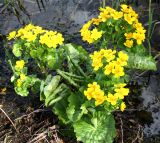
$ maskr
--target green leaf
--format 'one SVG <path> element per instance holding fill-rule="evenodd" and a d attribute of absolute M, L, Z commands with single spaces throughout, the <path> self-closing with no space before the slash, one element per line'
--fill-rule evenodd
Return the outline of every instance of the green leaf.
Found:
<path fill-rule="evenodd" d="M 71 84 L 76 87 L 80 87 L 79 86 L 75 81 L 70 78 L 72 77 L 70 77 L 65 74 L 64 73 L 64 72 L 58 69 L 57 68 L 57 73 L 63 77 L 65 79 Z"/>
<path fill-rule="evenodd" d="M 57 87 L 60 81 L 60 76 L 58 75 L 56 76 L 54 76 L 49 83 L 48 79 L 49 81 L 51 77 L 49 75 L 46 80 L 47 83 L 48 81 L 47 86 L 44 87 L 44 94 L 46 97 L 47 99 L 50 95 L 50 94 L 54 92 L 54 91 Z"/>
<path fill-rule="evenodd" d="M 65 96 L 63 100 L 60 101 L 62 102 L 56 102 L 52 109 L 53 111 L 64 124 L 66 124 L 70 122 L 66 113 L 66 110 L 68 105 L 67 98 L 69 97 Z"/>
<path fill-rule="evenodd" d="M 16 93 L 22 96 L 28 96 L 30 88 L 31 89 L 36 83 L 39 87 L 40 83 L 40 80 L 33 75 L 28 75 L 30 76 L 27 76 L 25 80 L 22 81 L 22 85 L 19 87 L 18 88 L 15 81 L 15 89 Z"/>
<path fill-rule="evenodd" d="M 33 58 L 37 58 L 38 54 L 37 56 L 37 51 L 32 49 L 30 52 L 31 57 Z"/>
<path fill-rule="evenodd" d="M 52 55 L 50 54 L 46 56 L 47 64 L 50 69 L 53 69 L 56 63 L 56 59 L 55 54 Z"/>
<path fill-rule="evenodd" d="M 98 111 L 97 113 L 96 111 L 90 122 L 91 123 L 84 121 L 86 120 L 80 120 L 77 122 L 73 124 L 75 133 L 76 133 L 77 140 L 82 141 L 84 143 L 113 143 L 113 140 L 116 134 L 115 127 L 115 122 L 113 117 L 110 113 L 109 115 L 104 111 Z"/>
<path fill-rule="evenodd" d="M 137 54 L 129 53 L 128 56 L 129 54 L 128 67 L 132 69 L 148 70 L 154 70 L 154 72 L 157 68 L 156 65 L 156 61 L 150 56 L 144 56 Z"/>
<path fill-rule="evenodd" d="M 45 82 L 43 81 L 41 81 L 40 90 L 40 101 L 41 101 L 45 100 L 45 96 L 43 90 L 44 90 Z"/>
<path fill-rule="evenodd" d="M 82 116 L 85 111 L 84 109 L 84 105 L 81 110 L 82 98 L 80 95 L 82 95 L 77 93 L 73 94 L 73 93 L 69 96 L 68 100 L 69 104 L 66 111 L 67 114 L 69 119 L 73 122 L 75 122 L 81 119 Z"/>
<path fill-rule="evenodd" d="M 123 37 L 119 38 L 119 39 L 117 43 L 117 46 L 120 48 L 125 49 L 126 47 L 124 45 L 125 40 L 124 37 Z"/>
<path fill-rule="evenodd" d="M 60 80 L 60 76 L 58 75 L 53 77 L 50 75 L 48 76 L 47 76 L 46 80 L 42 82 L 41 81 L 40 94 L 41 94 L 40 99 L 45 101 L 45 105 L 48 106 L 53 106 L 53 104 L 54 104 L 62 99 L 66 96 L 68 91 L 69 91 L 69 89 L 66 85 L 62 83 L 59 86 Z"/>
<path fill-rule="evenodd" d="M 134 46 L 132 49 L 131 47 L 131 52 L 136 54 L 143 55 L 143 56 L 148 55 L 148 54 L 145 47 L 142 45 L 138 45 Z"/>
<path fill-rule="evenodd" d="M 13 51 L 12 49 L 13 54 L 17 57 L 20 57 L 22 54 L 21 50 L 21 46 L 17 43 L 13 45 Z"/>
<path fill-rule="evenodd" d="M 71 44 L 66 44 L 65 46 L 67 53 L 67 54 L 74 62 L 78 63 L 79 61 L 79 51 Z"/>
<path fill-rule="evenodd" d="M 89 56 L 88 52 L 81 46 L 79 46 L 73 45 L 77 47 L 76 48 L 78 51 L 80 55 L 80 58 L 83 60 L 87 60 Z"/>
<path fill-rule="evenodd" d="M 29 92 L 27 88 L 20 88 L 16 87 L 14 88 L 16 93 L 21 96 L 25 97 L 28 96 Z"/>
<path fill-rule="evenodd" d="M 66 85 L 62 83 L 63 84 L 61 84 L 54 90 L 53 91 L 49 96 L 46 96 L 45 104 L 46 106 L 50 106 L 56 102 L 57 102 L 62 99 L 65 95 L 64 93 L 62 97 L 61 93 L 62 91 L 66 91 L 67 87 Z M 58 96 L 60 97 L 57 97 Z"/>

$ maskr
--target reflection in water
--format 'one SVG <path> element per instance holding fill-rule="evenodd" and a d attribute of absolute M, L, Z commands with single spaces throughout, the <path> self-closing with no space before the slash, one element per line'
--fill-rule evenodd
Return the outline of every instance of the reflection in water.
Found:
<path fill-rule="evenodd" d="M 41 0 L 33 1 L 24 0 L 24 6 L 26 10 L 29 14 L 31 20 L 29 20 L 25 14 L 21 12 L 21 16 L 22 16 L 25 23 L 29 23 L 30 21 L 34 24 L 36 24 L 50 29 L 54 29 L 58 30 L 62 32 L 69 33 L 69 34 L 76 33 L 81 27 L 83 23 L 89 19 L 90 19 L 96 15 L 97 15 L 99 6 L 100 6 L 100 1 L 98 0 L 42 0 L 46 2 L 41 3 L 40 4 Z M 7 34 L 10 30 L 19 28 L 21 25 L 13 14 L 3 18 L 6 20 L 3 22 L 2 29 L 4 30 L 0 31 L 4 34 Z M 41 9 L 45 6 L 45 10 Z"/>
<path fill-rule="evenodd" d="M 146 108 L 146 110 L 152 113 L 153 120 L 153 124 L 152 122 L 149 126 L 147 125 L 145 125 L 144 132 L 147 135 L 145 136 L 156 135 L 160 134 L 160 77 L 158 76 L 152 76 L 150 80 L 150 82 L 147 88 L 143 88 L 142 93 L 142 98 L 144 99 L 143 103 L 145 108 Z"/>

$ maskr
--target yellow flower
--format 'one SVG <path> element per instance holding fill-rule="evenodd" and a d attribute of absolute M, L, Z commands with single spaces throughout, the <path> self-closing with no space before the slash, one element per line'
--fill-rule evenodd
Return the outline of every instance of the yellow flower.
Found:
<path fill-rule="evenodd" d="M 89 21 L 85 24 L 83 26 L 81 30 L 80 31 L 83 41 L 87 41 L 89 43 L 93 43 L 94 41 L 93 37 L 92 39 L 91 36 L 91 31 L 89 29 L 93 21 L 91 20 Z"/>
<path fill-rule="evenodd" d="M 116 78 L 118 78 L 122 76 L 124 76 L 125 72 L 124 74 L 124 68 L 118 65 L 116 66 L 115 67 L 112 71 L 112 72 Z"/>
<path fill-rule="evenodd" d="M 62 45 L 64 40 L 64 39 L 61 33 L 59 33 L 55 31 L 48 31 L 46 29 L 44 34 L 40 36 L 39 42 L 42 44 L 45 44 L 47 47 L 52 48 L 52 47 L 55 48 L 59 45 Z"/>
<path fill-rule="evenodd" d="M 133 33 L 133 38 L 136 39 L 138 45 L 142 44 L 142 40 L 143 42 L 145 38 L 145 34 L 137 33 Z"/>
<path fill-rule="evenodd" d="M 20 74 L 20 80 L 25 80 L 26 78 L 25 74 Z"/>
<path fill-rule="evenodd" d="M 121 51 L 119 52 L 118 53 L 119 59 L 121 59 L 123 61 L 128 61 L 128 55 L 125 53 Z"/>
<path fill-rule="evenodd" d="M 123 17 L 123 12 L 119 12 L 116 11 L 110 15 L 112 16 L 114 20 L 117 20 Z"/>
<path fill-rule="evenodd" d="M 125 61 L 123 61 L 119 58 L 118 57 L 116 61 L 113 61 L 114 64 L 122 67 L 127 65 L 127 62 Z"/>
<path fill-rule="evenodd" d="M 92 18 L 92 20 L 90 20 L 94 23 L 92 24 L 99 25 L 100 22 L 101 24 L 102 20 L 98 18 Z"/>
<path fill-rule="evenodd" d="M 36 40 L 37 36 L 38 35 L 31 33 L 33 32 L 27 32 L 23 37 L 29 42 L 34 42 Z"/>
<path fill-rule="evenodd" d="M 117 103 L 118 98 L 112 94 L 110 93 L 108 93 L 108 97 L 105 99 L 112 104 L 110 105 L 116 105 Z"/>
<path fill-rule="evenodd" d="M 16 37 L 20 37 L 24 35 L 25 31 L 23 28 L 20 28 L 17 33 Z"/>
<path fill-rule="evenodd" d="M 11 31 L 13 32 L 10 32 L 7 38 L 9 40 L 13 39 L 13 37 L 14 39 L 16 35 L 16 31 Z"/>
<path fill-rule="evenodd" d="M 105 66 L 105 69 L 104 74 L 107 75 L 111 74 L 115 66 L 116 65 L 112 62 L 109 63 L 109 64 Z"/>
<path fill-rule="evenodd" d="M 108 62 L 109 62 L 115 59 L 115 55 L 116 51 L 114 49 L 113 52 L 110 48 L 109 50 L 104 50 L 103 55 L 106 59 L 107 61 Z"/>
<path fill-rule="evenodd" d="M 131 40 L 126 40 L 127 41 L 123 44 L 127 47 L 130 48 L 133 46 L 133 41 Z"/>
<path fill-rule="evenodd" d="M 127 40 L 131 39 L 133 35 L 132 33 L 126 33 L 124 34 Z"/>
<path fill-rule="evenodd" d="M 130 12 L 129 11 L 129 9 L 127 5 L 123 4 L 121 4 L 121 11 L 122 11 L 126 13 Z"/>
<path fill-rule="evenodd" d="M 119 59 L 118 57 L 116 63 L 121 66 L 126 66 L 127 64 L 128 59 L 128 55 L 125 53 L 121 51 L 117 53 L 119 54 L 118 55 Z"/>
<path fill-rule="evenodd" d="M 110 12 L 113 12 L 115 10 L 109 7 L 105 7 L 107 8 L 100 8 L 100 13 L 98 18 L 100 19 L 104 22 L 110 18 L 111 18 Z"/>
<path fill-rule="evenodd" d="M 21 69 L 19 70 L 23 69 L 23 68 L 25 64 L 24 60 L 18 60 L 20 61 L 16 61 L 15 69 L 16 68 L 17 69 Z"/>
<path fill-rule="evenodd" d="M 64 39 L 61 33 L 59 33 L 56 35 L 56 39 L 55 39 L 57 43 L 57 44 L 62 45 L 64 40 Z"/>
<path fill-rule="evenodd" d="M 116 92 L 122 95 L 127 96 L 129 93 L 129 89 L 127 88 L 116 88 L 115 91 Z"/>
<path fill-rule="evenodd" d="M 101 53 L 96 51 L 91 55 L 90 56 L 92 60 L 92 65 L 95 71 L 96 71 L 101 67 L 103 66 L 102 62 L 102 58 L 103 58 Z"/>
<path fill-rule="evenodd" d="M 124 14 L 124 20 L 127 21 L 131 26 L 135 20 L 134 16 L 133 18 L 131 14 Z"/>
<path fill-rule="evenodd" d="M 86 96 L 88 100 L 95 99 L 95 105 L 97 106 L 101 104 L 105 101 L 106 97 L 104 95 L 104 91 L 100 89 L 100 86 L 96 83 L 98 82 L 93 82 L 92 84 L 88 84 L 88 86 L 87 90 L 84 91 L 84 95 Z"/>
<path fill-rule="evenodd" d="M 30 23 L 31 24 L 29 24 L 24 27 L 25 31 L 29 31 L 35 28 L 35 26 Z"/>
<path fill-rule="evenodd" d="M 37 34 L 41 34 L 45 32 L 46 31 L 41 28 L 43 27 L 37 26 L 36 25 L 32 31 L 35 33 L 33 34 L 39 35 Z"/>
<path fill-rule="evenodd" d="M 122 102 L 120 106 L 120 110 L 123 112 L 125 110 L 126 106 L 124 102 Z"/>
<path fill-rule="evenodd" d="M 119 99 L 124 99 L 124 95 L 119 93 L 115 93 L 114 96 L 115 96 Z"/>
<path fill-rule="evenodd" d="M 95 99 L 95 105 L 97 106 L 101 104 L 105 101 L 106 97 L 104 96 L 104 92 L 102 90 L 98 90 L 100 91 L 96 92 L 96 96 L 94 97 Z"/>
<path fill-rule="evenodd" d="M 101 38 L 102 34 L 102 31 L 98 31 L 97 28 L 94 28 L 91 32 L 91 38 L 95 40 L 99 40 L 97 39 Z"/>
<path fill-rule="evenodd" d="M 90 99 L 95 98 L 95 91 L 99 90 L 100 88 L 100 86 L 96 83 L 98 82 L 93 82 L 92 84 L 88 84 L 88 89 L 84 91 L 84 95 L 86 96 L 88 100 L 92 100 Z"/>
<path fill-rule="evenodd" d="M 124 83 L 118 83 L 120 84 L 115 84 L 114 87 L 118 88 L 122 88 L 126 86 L 126 84 Z"/>
<path fill-rule="evenodd" d="M 17 87 L 21 87 L 22 83 L 22 82 L 19 78 L 17 81 Z"/>
<path fill-rule="evenodd" d="M 90 44 L 94 42 L 94 39 L 91 38 L 91 31 L 87 30 L 86 30 L 84 34 L 83 32 L 83 36 L 81 33 L 83 41 L 86 41 Z"/>

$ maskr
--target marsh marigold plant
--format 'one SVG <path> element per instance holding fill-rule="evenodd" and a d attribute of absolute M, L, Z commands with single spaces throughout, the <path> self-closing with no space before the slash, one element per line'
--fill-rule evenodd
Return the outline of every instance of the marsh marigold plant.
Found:
<path fill-rule="evenodd" d="M 110 7 L 100 8 L 100 13 L 98 17 L 92 19 L 85 24 L 80 31 L 83 40 L 86 41 L 91 44 L 92 43 L 94 43 L 98 41 L 102 43 L 102 45 L 107 43 L 105 42 L 111 42 L 113 45 L 118 44 L 120 43 L 124 45 L 121 47 L 131 48 L 138 44 L 140 46 L 145 39 L 145 34 L 146 30 L 144 29 L 142 25 L 138 20 L 138 15 L 130 6 L 123 4 L 121 5 L 121 9 L 120 11 L 116 11 L 116 10 Z M 93 30 L 91 27 L 93 27 L 94 26 Z M 121 42 L 120 40 L 121 38 Z"/>
<path fill-rule="evenodd" d="M 30 24 L 9 33 L 7 38 L 13 42 L 13 46 L 8 53 L 13 57 L 8 60 L 13 72 L 11 80 L 14 84 L 14 88 L 17 94 L 23 96 L 32 96 L 35 94 L 40 94 L 40 100 L 56 114 L 61 122 L 69 125 L 72 132 L 72 128 L 78 140 L 84 143 L 113 143 L 114 139 L 116 136 L 115 121 L 112 112 L 119 111 L 124 111 L 127 106 L 126 98 L 128 98 L 130 91 L 128 85 L 131 70 L 139 69 L 140 70 L 156 70 L 156 63 L 152 56 L 148 55 L 147 51 L 143 45 L 145 38 L 145 30 L 142 25 L 138 20 L 138 14 L 130 6 L 123 4 L 118 11 L 110 7 L 100 8 L 100 12 L 97 18 L 93 18 L 84 24 L 80 32 L 83 40 L 93 45 L 94 49 L 92 53 L 88 53 L 82 46 L 70 43 L 66 44 L 62 34 L 56 31 L 44 29 L 44 28 Z"/>

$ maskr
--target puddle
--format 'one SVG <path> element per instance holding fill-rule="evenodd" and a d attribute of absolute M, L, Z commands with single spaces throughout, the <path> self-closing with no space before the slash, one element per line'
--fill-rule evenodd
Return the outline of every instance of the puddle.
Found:
<path fill-rule="evenodd" d="M 152 114 L 153 121 L 154 122 L 148 125 L 146 124 L 144 127 L 144 133 L 146 137 L 147 137 L 153 136 L 160 135 L 160 76 L 154 75 L 152 77 L 151 75 L 150 81 L 148 86 L 143 88 L 142 91 L 142 98 L 144 99 L 143 104 L 143 105 L 146 110 L 147 111 Z"/>
<path fill-rule="evenodd" d="M 38 25 L 51 29 L 59 30 L 60 31 L 69 34 L 77 33 L 80 29 L 83 24 L 87 21 L 93 17 L 97 15 L 99 6 L 100 6 L 100 1 L 94 0 L 54 0 L 44 1 L 45 10 L 40 4 L 41 10 L 41 12 L 36 2 L 34 1 L 29 1 L 25 0 L 24 5 L 30 16 L 32 23 Z M 1 25 L 1 33 L 5 35 L 6 34 L 11 30 L 16 29 L 17 29 L 22 26 L 21 25 L 13 14 L 9 15 L 11 16 L 3 17 L 3 25 Z M 29 23 L 29 20 L 27 16 L 22 13 L 20 14 L 22 14 L 21 18 L 26 22 L 24 23 Z"/>

